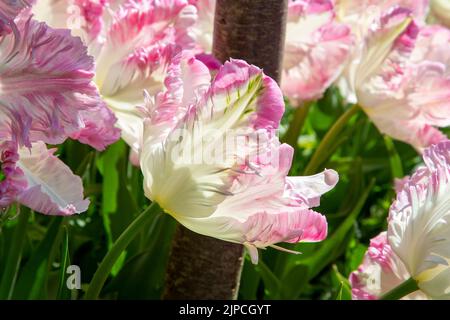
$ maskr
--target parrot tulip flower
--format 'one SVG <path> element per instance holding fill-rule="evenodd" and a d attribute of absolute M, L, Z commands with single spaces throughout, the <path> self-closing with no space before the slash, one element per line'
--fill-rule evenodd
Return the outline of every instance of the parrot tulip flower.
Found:
<path fill-rule="evenodd" d="M 0 207 L 6 207 L 15 202 L 25 205 L 38 212 L 53 215 L 66 215 L 83 212 L 87 209 L 89 201 L 83 199 L 83 190 L 81 179 L 73 174 L 67 166 L 54 155 L 54 150 L 47 150 L 45 143 L 58 144 L 63 142 L 69 137 L 75 138 L 100 150 L 119 138 L 118 130 L 114 128 L 115 118 L 100 98 L 97 88 L 93 82 L 93 59 L 87 55 L 87 49 L 78 38 L 71 37 L 69 30 L 55 30 L 28 17 L 24 14 L 15 12 L 19 16 L 8 23 L 15 32 L 3 33 L 0 37 L 0 106 L 1 169 L 3 178 L 0 184 Z M 9 3 L 21 4 L 21 0 Z"/>
<path fill-rule="evenodd" d="M 410 278 L 410 275 L 401 260 L 394 253 L 387 240 L 386 232 L 383 232 L 370 241 L 370 245 L 364 257 L 363 262 L 359 268 L 350 274 L 350 281 L 352 289 L 352 296 L 353 300 L 375 300 Z M 426 295 L 419 291 L 415 291 L 402 299 L 416 299 L 420 300 L 427 299 Z"/>
<path fill-rule="evenodd" d="M 96 122 L 90 124 L 88 120 L 99 112 L 106 113 L 105 122 L 100 128 L 109 128 L 104 135 L 96 137 L 101 140 L 93 146 L 102 149 L 106 145 L 117 138 L 117 131 L 113 127 L 115 119 L 100 100 L 96 86 L 92 83 L 93 73 L 93 59 L 86 54 L 86 49 L 79 39 L 70 36 L 69 30 L 53 30 L 43 23 L 39 23 L 28 18 L 20 18 L 16 24 L 19 35 L 13 33 L 3 36 L 0 45 L 0 57 L 2 67 L 0 71 L 0 100 L 2 104 L 0 123 L 1 122 L 0 137 L 5 140 L 15 140 L 21 145 L 30 146 L 30 141 L 43 141 L 47 143 L 56 144 L 62 143 L 68 136 L 88 136 L 100 130 Z"/>
<path fill-rule="evenodd" d="M 353 299 L 377 299 L 410 279 L 416 282 L 419 289 L 409 294 L 404 298 L 417 299 L 450 299 L 450 230 L 449 226 L 450 214 L 450 141 L 446 140 L 426 149 L 423 154 L 425 165 L 418 168 L 412 176 L 396 181 L 397 198 L 391 206 L 388 221 L 388 231 L 372 239 L 362 265 L 350 275 Z"/>
<path fill-rule="evenodd" d="M 288 145 L 279 143 L 275 133 L 284 110 L 283 97 L 277 84 L 259 69 L 240 60 L 232 60 L 222 65 L 212 82 L 208 68 L 193 57 L 184 63 L 172 65 L 166 81 L 167 89 L 154 98 L 148 97 L 146 108 L 140 111 L 147 114 L 140 156 L 140 164 L 144 177 L 144 194 L 182 224 L 195 232 L 227 241 L 245 244 L 255 264 L 258 260 L 258 248 L 264 248 L 280 242 L 321 241 L 327 236 L 327 225 L 325 217 L 309 208 L 319 205 L 320 196 L 334 187 L 338 180 L 338 174 L 330 169 L 311 177 L 287 177 L 293 156 L 293 149 Z"/>
<path fill-rule="evenodd" d="M 144 106 L 144 89 L 153 95 L 162 89 L 167 68 L 179 47 L 183 49 L 193 49 L 194 43 L 190 28 L 196 22 L 196 9 L 185 0 L 144 0 L 140 1 L 124 0 L 115 1 L 101 0 L 59 0 L 55 1 L 38 0 L 33 12 L 38 20 L 44 21 L 55 27 L 72 29 L 72 34 L 80 36 L 89 49 L 89 53 L 94 56 L 96 68 L 94 80 L 103 99 L 114 113 L 117 118 L 117 125 L 122 131 L 122 138 L 132 147 L 134 159 L 139 148 L 138 141 L 143 129 L 142 119 L 134 106 Z"/>
<path fill-rule="evenodd" d="M 412 10 L 396 6 L 385 12 L 378 10 L 368 10 L 367 17 L 361 20 L 361 25 L 353 25 L 353 32 L 358 35 L 360 45 L 356 47 L 339 83 L 341 90 L 349 102 L 358 103 L 381 132 L 399 140 L 410 144 L 420 151 L 431 145 L 447 138 L 435 127 L 447 127 L 450 123 L 450 89 L 448 44 L 450 39 L 448 30 L 438 27 L 428 27 L 417 25 Z M 350 13 L 341 13 L 346 18 L 352 17 Z M 382 12 L 374 15 L 373 12 Z"/>
<path fill-rule="evenodd" d="M 416 280 L 419 288 L 430 297 L 437 299 L 450 299 L 450 293 L 450 198 L 450 141 L 444 141 L 425 150 L 423 156 L 425 166 L 418 168 L 397 194 L 396 200 L 392 205 L 390 209 L 387 237 L 394 253 L 401 259 L 412 278 Z"/>
<path fill-rule="evenodd" d="M 282 83 L 281 87 L 285 95 L 297 106 L 306 101 L 312 101 L 320 98 L 324 92 L 339 76 L 348 58 L 353 43 L 353 39 L 349 27 L 336 21 L 332 1 L 320 1 L 316 0 L 298 1 L 289 0 L 288 20 L 286 31 L 286 40 L 283 66 Z"/>
<path fill-rule="evenodd" d="M 286 96 L 297 106 L 304 102 L 320 98 L 324 92 L 340 74 L 348 57 L 352 42 L 352 37 L 349 29 L 346 25 L 336 22 L 332 0 L 311 0 L 299 1 L 289 0 L 288 19 L 286 33 L 286 39 L 281 88 Z M 197 6 L 199 19 L 194 28 L 198 50 L 208 53 L 212 52 L 212 40 L 215 0 L 195 0 L 191 2 Z"/>

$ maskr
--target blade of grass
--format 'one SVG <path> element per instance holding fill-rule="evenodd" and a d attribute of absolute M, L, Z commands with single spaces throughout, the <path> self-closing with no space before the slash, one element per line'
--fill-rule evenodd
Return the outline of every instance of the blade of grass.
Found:
<path fill-rule="evenodd" d="M 384 138 L 385 145 L 388 152 L 392 176 L 394 179 L 397 178 L 401 178 L 405 175 L 404 174 L 401 158 L 396 150 L 394 143 L 391 138 L 385 135 Z"/>
<path fill-rule="evenodd" d="M 51 252 L 54 246 L 59 244 L 57 241 L 63 217 L 50 217 L 52 220 L 45 236 L 24 267 L 13 293 L 13 299 L 28 299 L 39 298 L 41 292 L 43 288 L 48 275 L 49 260 L 51 255 Z"/>
<path fill-rule="evenodd" d="M 333 150 L 333 146 L 336 142 L 336 141 L 340 136 L 340 134 L 345 127 L 349 121 L 360 109 L 358 105 L 354 105 L 344 113 L 334 124 L 329 130 L 320 143 L 304 171 L 304 175 L 310 175 L 315 174 L 317 170 L 330 156 L 330 150 Z"/>
<path fill-rule="evenodd" d="M 68 230 L 66 226 L 64 226 L 63 229 L 63 240 L 61 249 L 60 268 L 59 283 L 57 297 L 58 300 L 62 298 L 62 295 L 65 283 L 66 277 L 66 271 L 68 260 L 68 253 L 69 237 Z"/>
<path fill-rule="evenodd" d="M 22 256 L 23 248 L 26 236 L 26 231 L 30 214 L 30 210 L 28 208 L 22 207 L 20 212 L 19 217 L 18 223 L 14 232 L 14 236 L 10 248 L 6 263 L 6 266 L 2 275 L 0 285 L 0 299 L 2 300 L 11 299 L 17 276 Z"/>
<path fill-rule="evenodd" d="M 157 203 L 153 202 L 150 206 L 145 209 L 128 227 L 120 236 L 106 255 L 102 261 L 94 275 L 84 298 L 88 300 L 97 299 L 113 267 L 122 253 L 132 241 L 147 224 L 146 222 L 154 218 L 156 212 L 161 210 Z"/>

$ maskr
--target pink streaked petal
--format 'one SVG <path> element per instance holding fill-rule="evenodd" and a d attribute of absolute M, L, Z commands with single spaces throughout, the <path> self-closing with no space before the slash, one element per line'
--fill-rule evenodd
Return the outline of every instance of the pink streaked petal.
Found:
<path fill-rule="evenodd" d="M 329 0 L 303 0 L 299 1 L 295 0 L 289 0 L 288 7 L 289 7 L 288 14 L 290 19 L 297 18 L 302 15 L 309 14 L 318 14 L 330 12 L 334 9 L 333 1 Z"/>
<path fill-rule="evenodd" d="M 193 0 L 189 2 L 196 7 L 198 11 L 198 19 L 192 30 L 193 32 L 196 44 L 196 51 L 199 53 L 209 53 L 212 51 L 213 33 L 214 19 L 216 0 Z"/>
<path fill-rule="evenodd" d="M 181 103 L 186 106 L 193 105 L 201 99 L 201 95 L 205 93 L 211 81 L 211 77 L 210 72 L 207 66 L 202 62 L 193 57 L 189 57 L 189 54 L 183 53 L 181 64 L 182 69 L 183 99 Z"/>
<path fill-rule="evenodd" d="M 5 0 L 0 3 L 0 14 L 12 20 L 14 20 L 19 13 L 25 8 L 31 5 L 34 1 L 32 0 Z"/>
<path fill-rule="evenodd" d="M 4 177 L 0 184 L 0 208 L 4 208 L 7 207 L 16 200 L 17 195 L 27 187 L 27 183 L 22 170 L 17 166 L 17 161 L 19 160 L 19 156 L 17 152 L 17 147 L 16 143 L 9 141 L 5 141 L 0 145 L 1 159 L 1 172 Z"/>
<path fill-rule="evenodd" d="M 349 55 L 353 40 L 349 27 L 334 20 L 333 6 L 331 1 L 291 1 L 289 9 L 289 19 L 287 27 L 287 35 L 283 65 L 282 88 L 284 92 L 294 104 L 298 105 L 302 102 L 318 99 L 331 84 L 340 74 Z"/>
<path fill-rule="evenodd" d="M 85 30 L 88 35 L 89 39 L 95 39 L 101 32 L 104 25 L 103 19 L 102 19 L 104 12 L 107 8 L 109 0 L 76 0 L 72 3 L 78 8 L 75 10 L 79 11 L 80 16 L 83 20 Z M 73 18 L 75 17 L 68 17 L 68 19 Z M 70 11 L 74 11 L 73 7 Z"/>
<path fill-rule="evenodd" d="M 89 205 L 89 200 L 84 200 L 83 193 L 83 188 L 81 179 L 73 174 L 69 168 L 53 154 L 56 150 L 48 150 L 43 142 L 33 143 L 31 149 L 25 148 L 19 149 L 20 159 L 17 166 L 22 170 L 27 181 L 27 188 L 17 195 L 17 201 L 40 213 L 51 215 L 70 215 L 86 211 Z"/>
<path fill-rule="evenodd" d="M 21 20 L 16 24 L 21 34 L 20 38 L 16 38 L 11 34 L 5 37 L 0 45 L 3 66 L 0 72 L 0 99 L 2 106 L 0 119 L 3 133 L 8 127 L 10 132 L 10 139 L 15 139 L 22 145 L 30 146 L 30 141 L 41 140 L 45 142 L 55 144 L 60 143 L 80 128 L 80 112 L 96 108 L 102 103 L 96 87 L 92 82 L 93 72 L 93 59 L 87 55 L 86 50 L 79 39 L 71 37 L 69 30 L 54 30 L 41 23 L 30 20 Z"/>
<path fill-rule="evenodd" d="M 432 297 L 437 299 L 448 298 L 449 294 L 447 289 L 449 285 L 448 277 L 450 256 L 450 203 L 449 199 L 450 181 L 450 141 L 447 140 L 432 146 L 425 150 L 423 154 L 425 166 L 419 167 L 410 178 L 397 193 L 397 197 L 391 206 L 389 213 L 388 238 L 393 250 L 403 262 L 411 275 L 418 283 L 419 288 Z"/>
<path fill-rule="evenodd" d="M 264 248 L 271 245 L 282 242 L 298 243 L 299 242 L 316 242 L 324 240 L 327 235 L 327 222 L 325 217 L 318 213 L 308 209 L 285 207 L 280 207 L 278 214 L 272 214 L 263 212 L 252 215 L 243 223 L 244 243 L 248 245 L 253 245 L 256 247 Z"/>
<path fill-rule="evenodd" d="M 251 117 L 251 122 L 255 129 L 277 129 L 282 116 L 284 112 L 284 103 L 282 94 L 280 89 L 274 80 L 264 75 L 261 69 L 255 66 L 247 64 L 244 60 L 230 59 L 220 69 L 213 82 L 212 89 L 212 95 L 230 94 L 229 92 L 240 90 L 248 90 L 252 84 L 252 82 L 260 76 L 262 80 L 262 92 L 258 93 L 258 97 L 255 108 L 255 112 Z"/>
<path fill-rule="evenodd" d="M 393 289 L 400 284 L 410 278 L 410 276 L 401 260 L 396 256 L 388 242 L 386 232 L 382 232 L 370 241 L 370 245 L 364 257 L 363 262 L 358 269 L 350 274 L 349 280 L 352 287 L 352 297 L 356 300 L 376 300 L 382 295 Z M 404 299 L 426 299 L 426 297 L 422 292 L 418 291 L 403 298 Z"/>
<path fill-rule="evenodd" d="M 342 26 L 336 26 L 330 25 L 321 29 L 320 33 L 336 34 L 336 37 L 332 39 L 316 39 L 317 43 L 304 44 L 300 46 L 287 44 L 284 69 L 282 81 L 282 88 L 285 94 L 290 98 L 293 103 L 298 104 L 302 101 L 310 101 L 320 98 L 324 92 L 339 75 L 347 58 L 352 40 L 348 27 Z M 290 62 L 286 62 L 289 58 Z M 334 27 L 334 30 L 329 29 Z"/>
<path fill-rule="evenodd" d="M 185 51 L 179 51 L 172 59 L 164 83 L 167 89 L 165 92 L 158 93 L 154 99 L 148 95 L 146 98 L 146 103 L 145 108 L 141 109 L 147 118 L 146 133 L 147 138 L 156 143 L 164 141 L 171 130 L 173 130 L 177 124 L 185 114 L 190 106 L 195 104 L 202 99 L 210 84 L 211 78 L 209 70 L 203 63 L 196 59 L 189 53 Z"/>
<path fill-rule="evenodd" d="M 290 198 L 295 201 L 306 204 L 310 207 L 316 207 L 320 205 L 320 197 L 325 193 L 333 189 L 339 180 L 339 176 L 337 172 L 327 168 L 324 172 L 311 176 L 286 177 L 286 183 L 285 196 Z"/>
<path fill-rule="evenodd" d="M 223 64 L 212 55 L 213 54 L 200 53 L 195 56 L 196 59 L 202 62 L 207 66 L 210 71 L 211 72 L 215 72 L 219 70 L 222 65 Z"/>
<path fill-rule="evenodd" d="M 137 2 L 133 1 L 127 1 L 118 11 L 111 26 L 108 31 L 108 37 L 107 41 L 111 41 L 117 45 L 129 43 L 130 39 L 134 39 L 138 40 L 142 33 L 150 30 L 156 33 L 164 30 L 160 29 L 171 20 L 177 20 L 178 14 L 184 10 L 188 4 L 186 0 L 163 0 L 159 1 L 147 0 Z M 179 19 L 184 23 L 182 25 L 186 27 L 187 21 L 183 21 L 188 17 L 184 16 Z M 194 23 L 191 16 L 189 23 Z M 153 30 L 152 26 L 158 28 Z M 159 29 L 158 24 L 160 24 Z"/>
<path fill-rule="evenodd" d="M 426 165 L 429 169 L 434 170 L 439 170 L 439 168 L 446 168 L 446 171 L 450 173 L 450 141 L 444 141 L 439 143 L 432 147 L 425 150 L 423 154 L 423 158 Z"/>
<path fill-rule="evenodd" d="M 378 70 L 372 69 L 371 74 L 366 73 L 370 68 L 362 67 L 360 75 L 356 77 L 358 102 L 377 126 L 380 131 L 402 141 L 410 144 L 420 151 L 425 147 L 443 140 L 445 136 L 434 127 L 444 127 L 450 125 L 450 109 L 449 104 L 450 80 L 446 65 L 450 58 L 443 48 L 449 44 L 449 34 L 436 28 L 418 28 L 416 24 L 410 22 L 402 33 L 396 38 L 390 50 L 380 62 Z"/>
<path fill-rule="evenodd" d="M 97 108 L 93 108 L 89 110 L 82 111 L 80 115 L 80 119 L 82 123 L 82 126 L 79 131 L 72 133 L 70 137 L 83 143 L 91 146 L 100 151 L 102 151 L 109 145 L 117 141 L 120 137 L 121 131 L 117 128 L 115 126 L 117 120 L 112 111 L 107 108 L 105 104 L 100 104 Z"/>
<path fill-rule="evenodd" d="M 420 152 L 425 148 L 447 139 L 446 135 L 436 128 L 429 125 L 414 121 L 403 120 L 399 117 L 396 121 L 379 116 L 375 117 L 371 119 L 381 132 L 390 136 L 398 140 L 402 141 L 411 145 Z M 397 108 L 401 108 L 400 104 Z"/>
<path fill-rule="evenodd" d="M 33 1 L 31 0 L 5 0 L 0 3 L 0 36 L 2 36 L 11 33 L 15 29 L 14 20 L 19 14 L 22 10 L 30 6 Z"/>

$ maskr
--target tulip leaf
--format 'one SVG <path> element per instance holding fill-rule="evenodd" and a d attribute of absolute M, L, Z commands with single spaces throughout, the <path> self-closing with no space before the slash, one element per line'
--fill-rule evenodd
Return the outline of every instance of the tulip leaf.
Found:
<path fill-rule="evenodd" d="M 18 279 L 16 287 L 13 294 L 13 299 L 35 299 L 40 297 L 44 288 L 45 282 L 48 276 L 51 252 L 55 246 L 59 245 L 58 237 L 59 235 L 60 227 L 63 217 L 50 217 L 52 221 L 44 238 L 40 243 L 24 267 Z"/>
<path fill-rule="evenodd" d="M 402 178 L 404 175 L 404 173 L 401 159 L 395 147 L 394 143 L 391 138 L 385 135 L 384 137 L 384 141 L 388 152 L 390 165 L 392 176 L 394 178 Z"/>

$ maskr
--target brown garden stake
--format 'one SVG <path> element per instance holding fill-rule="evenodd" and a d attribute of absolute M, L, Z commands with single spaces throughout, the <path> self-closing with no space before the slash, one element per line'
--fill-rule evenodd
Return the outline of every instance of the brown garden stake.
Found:
<path fill-rule="evenodd" d="M 287 0 L 217 0 L 214 27 L 214 37 L 213 52 L 216 58 L 223 62 L 231 58 L 238 58 L 262 68 L 266 74 L 279 82 L 285 35 L 287 11 Z M 193 232 L 179 225 L 174 237 L 166 275 L 166 284 L 163 299 L 236 299 L 238 291 L 243 260 L 243 246 L 200 235 Z"/>

